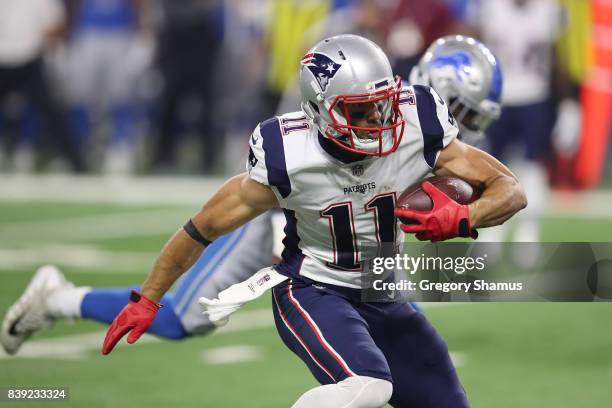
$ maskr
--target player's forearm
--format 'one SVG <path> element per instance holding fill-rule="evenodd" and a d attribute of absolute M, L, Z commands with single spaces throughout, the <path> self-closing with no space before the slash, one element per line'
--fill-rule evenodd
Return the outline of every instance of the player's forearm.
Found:
<path fill-rule="evenodd" d="M 181 228 L 170 239 L 165 245 L 160 254 L 156 260 L 153 268 L 142 287 L 142 291 L 143 295 L 152 300 L 158 302 L 180 276 L 195 263 L 202 253 L 204 246 L 193 239 Z"/>
<path fill-rule="evenodd" d="M 270 188 L 249 179 L 247 175 L 243 174 L 234 177 L 226 182 L 191 220 L 191 228 L 181 229 L 174 234 L 164 247 L 156 261 L 152 271 L 143 285 L 142 292 L 147 298 L 157 302 L 179 277 L 197 261 L 206 245 L 220 236 L 229 232 L 242 225 L 263 212 L 278 205 L 275 195 Z"/>
<path fill-rule="evenodd" d="M 252 180 L 245 173 L 229 179 L 219 190 L 203 207 L 201 211 L 192 218 L 193 223 L 204 237 L 211 241 L 243 225 L 260 214 L 272 208 L 277 207 L 278 203 L 274 194 L 270 188 Z"/>
<path fill-rule="evenodd" d="M 502 224 L 516 213 L 527 205 L 527 200 L 524 192 L 518 181 L 513 177 L 504 174 L 500 174 L 486 184 L 482 196 L 476 201 L 469 205 L 469 209 L 471 224 L 473 228 L 477 228 L 488 227 Z"/>

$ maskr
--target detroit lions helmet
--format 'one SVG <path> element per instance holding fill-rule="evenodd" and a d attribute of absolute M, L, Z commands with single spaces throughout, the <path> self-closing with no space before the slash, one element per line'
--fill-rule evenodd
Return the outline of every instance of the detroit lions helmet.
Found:
<path fill-rule="evenodd" d="M 388 58 L 379 46 L 367 39 L 354 35 L 340 35 L 323 40 L 316 45 L 301 59 L 300 76 L 301 102 L 302 109 L 318 128 L 322 135 L 344 149 L 355 153 L 376 156 L 386 155 L 396 150 L 402 138 L 404 127 L 404 120 L 399 108 L 399 93 L 401 89 L 401 78 L 394 77 Z M 365 110 L 377 108 L 379 120 L 366 126 L 356 124 L 365 114 Z"/>
<path fill-rule="evenodd" d="M 502 87 L 502 75 L 500 66 L 495 56 L 484 44 L 472 38 L 459 35 L 452 35 L 438 39 L 431 45 L 410 74 L 410 83 L 430 86 L 436 90 L 449 105 L 449 109 L 458 121 L 462 139 L 468 143 L 474 144 L 481 140 L 485 130 L 491 122 L 498 118 L 501 112 L 500 100 Z"/>

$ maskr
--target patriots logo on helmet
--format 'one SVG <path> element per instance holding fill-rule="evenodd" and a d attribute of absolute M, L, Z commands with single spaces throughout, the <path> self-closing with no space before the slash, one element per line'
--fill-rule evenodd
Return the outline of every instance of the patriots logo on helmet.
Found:
<path fill-rule="evenodd" d="M 333 61 L 332 59 L 325 55 L 320 53 L 308 53 L 302 59 L 300 63 L 309 69 L 315 77 L 322 91 L 325 92 L 330 81 L 335 75 L 341 65 Z"/>

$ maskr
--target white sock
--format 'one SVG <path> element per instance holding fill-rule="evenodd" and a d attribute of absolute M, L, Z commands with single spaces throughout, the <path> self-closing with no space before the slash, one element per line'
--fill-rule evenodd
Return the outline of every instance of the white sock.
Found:
<path fill-rule="evenodd" d="M 365 376 L 352 376 L 336 384 L 323 385 L 310 390 L 303 394 L 295 403 L 291 408 L 379 408 L 384 406 L 391 398 L 393 386 L 389 381 Z"/>
<path fill-rule="evenodd" d="M 85 295 L 91 291 L 91 287 L 67 287 L 63 288 L 59 288 L 50 294 L 45 301 L 48 312 L 52 317 L 59 318 L 66 318 L 70 319 L 81 318 L 81 304 Z"/>

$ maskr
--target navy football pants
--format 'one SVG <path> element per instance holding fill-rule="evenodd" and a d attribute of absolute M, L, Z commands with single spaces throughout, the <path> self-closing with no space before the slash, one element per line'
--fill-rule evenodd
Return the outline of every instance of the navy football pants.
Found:
<path fill-rule="evenodd" d="M 425 407 L 448 408 L 469 407 L 465 393 L 450 359 L 446 344 L 422 314 L 417 312 L 406 302 L 361 303 L 359 290 L 315 283 L 309 280 L 298 280 L 293 279 L 282 283 L 272 290 L 273 310 L 277 329 L 284 343 L 305 362 L 316 379 L 322 384 L 336 383 L 354 375 L 368 376 L 393 381 L 394 389 L 391 404 L 395 407 Z"/>

